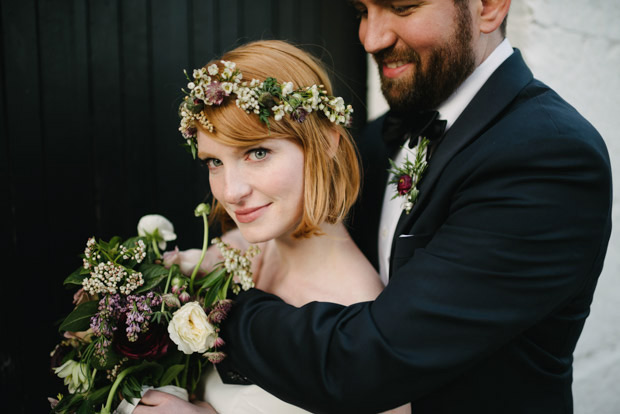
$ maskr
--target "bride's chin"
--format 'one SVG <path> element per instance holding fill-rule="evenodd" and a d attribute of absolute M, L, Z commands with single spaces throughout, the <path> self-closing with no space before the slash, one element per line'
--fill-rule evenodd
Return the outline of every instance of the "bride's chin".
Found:
<path fill-rule="evenodd" d="M 250 244 L 256 244 L 266 242 L 272 239 L 272 237 L 266 237 L 263 235 L 259 235 L 252 231 L 245 231 L 242 229 L 240 229 L 241 234 L 244 239 Z"/>

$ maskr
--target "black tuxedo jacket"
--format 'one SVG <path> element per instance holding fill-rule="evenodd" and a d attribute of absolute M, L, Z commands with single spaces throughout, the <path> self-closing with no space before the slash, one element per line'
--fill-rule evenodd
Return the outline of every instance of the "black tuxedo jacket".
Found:
<path fill-rule="evenodd" d="M 572 354 L 587 316 L 597 280 L 601 270 L 611 227 L 611 180 L 609 159 L 604 143 L 595 129 L 553 91 L 534 79 L 517 51 L 494 73 L 442 139 L 419 186 L 420 196 L 411 213 L 402 215 L 393 240 L 390 283 L 375 301 L 346 307 L 324 303 L 312 303 L 298 309 L 256 289 L 240 295 L 222 331 L 229 356 L 221 372 L 245 377 L 285 400 L 314 412 L 374 413 L 411 401 L 414 413 L 572 413 Z M 351 227 L 361 247 L 376 261 L 377 227 L 387 175 L 387 154 L 380 137 L 381 119 L 370 125 L 360 143 L 365 169 L 365 187 Z"/>

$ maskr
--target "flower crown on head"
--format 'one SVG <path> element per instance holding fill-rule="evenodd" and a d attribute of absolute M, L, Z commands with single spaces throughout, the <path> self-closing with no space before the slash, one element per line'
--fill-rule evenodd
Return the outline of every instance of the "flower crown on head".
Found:
<path fill-rule="evenodd" d="M 280 83 L 272 76 L 262 81 L 253 78 L 250 82 L 243 81 L 243 75 L 234 62 L 221 60 L 223 67 L 221 71 L 217 64 L 212 64 L 206 68 L 194 69 L 192 78 L 184 71 L 188 81 L 187 90 L 182 89 L 186 95 L 178 110 L 181 120 L 179 130 L 195 159 L 197 152 L 197 122 L 210 132 L 214 132 L 214 126 L 206 117 L 203 111 L 206 105 L 221 105 L 226 97 L 232 94 L 236 95 L 236 105 L 247 113 L 258 114 L 260 121 L 269 126 L 269 119 L 272 115 L 275 121 L 280 121 L 287 113 L 298 122 L 304 122 L 307 115 L 314 111 L 322 112 L 331 122 L 347 127 L 351 126 L 353 109 L 351 105 L 345 105 L 343 98 L 328 95 L 324 85 L 314 85 L 293 90 L 293 82 Z"/>

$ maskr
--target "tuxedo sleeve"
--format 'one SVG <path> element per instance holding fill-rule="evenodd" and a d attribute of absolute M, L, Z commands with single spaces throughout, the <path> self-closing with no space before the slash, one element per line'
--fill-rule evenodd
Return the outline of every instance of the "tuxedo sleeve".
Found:
<path fill-rule="evenodd" d="M 231 368 L 280 398 L 314 412 L 378 412 L 416 399 L 448 383 L 572 300 L 594 284 L 600 272 L 610 229 L 611 179 L 606 150 L 585 140 L 556 134 L 553 138 L 541 137 L 534 146 L 531 141 L 506 142 L 502 147 L 476 151 L 466 166 L 447 166 L 445 173 L 451 192 L 442 223 L 421 247 L 411 246 L 409 256 L 398 266 L 388 285 L 375 301 L 345 307 L 334 304 L 314 302 L 300 308 L 289 306 L 275 296 L 254 289 L 240 295 L 222 331 L 227 344 Z"/>

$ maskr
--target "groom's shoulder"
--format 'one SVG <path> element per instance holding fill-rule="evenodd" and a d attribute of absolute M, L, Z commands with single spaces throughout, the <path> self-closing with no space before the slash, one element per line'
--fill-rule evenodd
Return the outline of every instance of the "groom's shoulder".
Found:
<path fill-rule="evenodd" d="M 385 113 L 373 120 L 372 120 L 366 124 L 356 138 L 357 143 L 361 150 L 366 150 L 364 149 L 372 150 L 372 148 L 376 148 L 377 145 L 382 145 L 382 137 L 381 139 L 383 124 L 386 117 L 387 113 Z"/>

